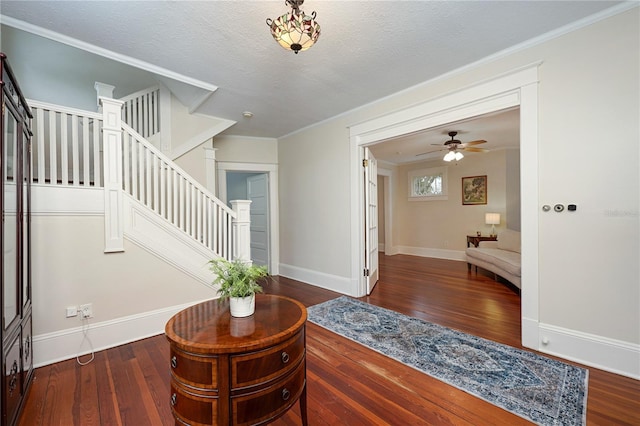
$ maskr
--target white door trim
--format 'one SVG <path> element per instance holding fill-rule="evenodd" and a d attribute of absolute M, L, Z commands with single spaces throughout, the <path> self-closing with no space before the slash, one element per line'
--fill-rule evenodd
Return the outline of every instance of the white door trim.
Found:
<path fill-rule="evenodd" d="M 226 204 L 227 200 L 226 189 L 227 183 L 226 175 L 228 171 L 239 172 L 268 173 L 269 195 L 269 211 L 270 219 L 269 223 L 270 229 L 270 261 L 269 270 L 271 275 L 279 275 L 279 228 L 278 205 L 278 164 L 247 163 L 225 162 L 217 162 L 217 171 L 218 177 L 217 181 L 218 189 L 218 198 Z"/>
<path fill-rule="evenodd" d="M 364 237 L 363 208 L 359 202 L 362 198 L 364 189 L 360 177 L 360 169 L 363 153 L 361 147 L 374 144 L 390 138 L 511 107 L 520 106 L 520 127 L 522 243 L 522 344 L 527 347 L 537 349 L 539 328 L 538 217 L 538 70 L 540 63 L 534 63 L 486 81 L 459 90 L 406 109 L 394 112 L 350 127 L 351 189 L 351 294 L 357 297 L 366 295 L 366 282 L 360 273 L 363 269 L 361 253 L 364 249 Z"/>

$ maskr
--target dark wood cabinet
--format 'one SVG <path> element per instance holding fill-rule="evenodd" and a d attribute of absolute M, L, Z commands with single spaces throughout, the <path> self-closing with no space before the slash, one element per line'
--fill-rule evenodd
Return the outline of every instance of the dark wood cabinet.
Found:
<path fill-rule="evenodd" d="M 256 312 L 251 317 L 237 318 L 230 317 L 228 303 L 213 300 L 196 305 L 177 314 L 168 322 L 165 331 L 170 344 L 171 392 L 170 401 L 177 425 L 254 425 L 268 423 L 279 417 L 299 400 L 303 425 L 307 425 L 306 412 L 306 382 L 305 337 L 306 311 L 303 305 L 293 299 L 272 295 L 256 295 Z"/>
<path fill-rule="evenodd" d="M 2 376 L 1 401 L 2 425 L 14 425 L 29 387 L 33 373 L 32 340 L 31 270 L 30 243 L 31 140 L 32 136 L 31 126 L 32 116 L 5 55 L 0 52 L 0 61 L 2 119 L 0 123 L 0 149 L 1 153 L 0 168 L 0 181 L 2 188 L 0 199 L 0 208 L 2 212 L 2 224 L 0 234 L 0 263 L 2 270 L 0 277 L 1 281 L 0 302 L 2 309 L 1 339 L 2 343 Z"/>

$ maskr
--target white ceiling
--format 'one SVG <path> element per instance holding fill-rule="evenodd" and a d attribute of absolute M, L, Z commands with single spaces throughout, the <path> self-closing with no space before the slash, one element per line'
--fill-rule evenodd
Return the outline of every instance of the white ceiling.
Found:
<path fill-rule="evenodd" d="M 284 0 L 274 1 L 2 1 L 0 12 L 5 24 L 67 43 L 150 71 L 167 83 L 173 81 L 177 97 L 196 107 L 196 112 L 237 121 L 225 134 L 262 137 L 280 137 L 418 84 L 554 31 L 608 9 L 622 7 L 618 1 L 350 1 L 307 0 L 302 8 L 308 13 L 315 11 L 322 30 L 318 43 L 309 50 L 296 55 L 283 49 L 272 39 L 265 21 L 287 12 Z M 448 130 L 458 130 L 461 142 L 485 138 L 487 148 L 493 148 L 490 143 L 517 144 L 517 130 L 511 122 L 518 111 L 431 130 L 417 139 L 418 146 L 393 144 L 392 151 L 378 154 L 392 161 L 406 161 L 435 143 L 444 143 Z M 249 120 L 241 115 L 249 110 L 255 115 Z M 123 75 L 114 75 L 116 81 Z"/>

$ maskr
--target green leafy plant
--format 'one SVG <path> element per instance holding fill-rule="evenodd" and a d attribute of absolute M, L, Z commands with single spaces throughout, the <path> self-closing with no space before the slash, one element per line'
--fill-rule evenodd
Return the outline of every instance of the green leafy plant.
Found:
<path fill-rule="evenodd" d="M 262 278 L 268 276 L 268 272 L 266 266 L 259 266 L 248 264 L 241 260 L 235 260 L 231 261 L 221 258 L 217 258 L 209 261 L 209 268 L 216 276 L 212 283 L 219 286 L 218 293 L 221 297 L 221 301 L 231 297 L 247 297 L 257 293 L 261 293 L 264 289 L 256 282 Z"/>

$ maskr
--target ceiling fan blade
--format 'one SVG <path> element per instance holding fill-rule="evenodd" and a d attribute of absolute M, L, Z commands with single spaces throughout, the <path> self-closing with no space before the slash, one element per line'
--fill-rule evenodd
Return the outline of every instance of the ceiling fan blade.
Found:
<path fill-rule="evenodd" d="M 461 148 L 462 150 L 470 152 L 489 152 L 489 150 L 488 149 L 480 148 L 469 147 L 467 148 Z"/>
<path fill-rule="evenodd" d="M 471 146 L 480 144 L 485 143 L 486 143 L 486 140 L 477 140 L 468 142 L 462 144 L 462 146 Z"/>
<path fill-rule="evenodd" d="M 436 152 L 443 151 L 441 150 L 433 150 L 435 151 L 430 151 L 417 154 L 416 155 L 416 156 L 420 156 Z"/>

